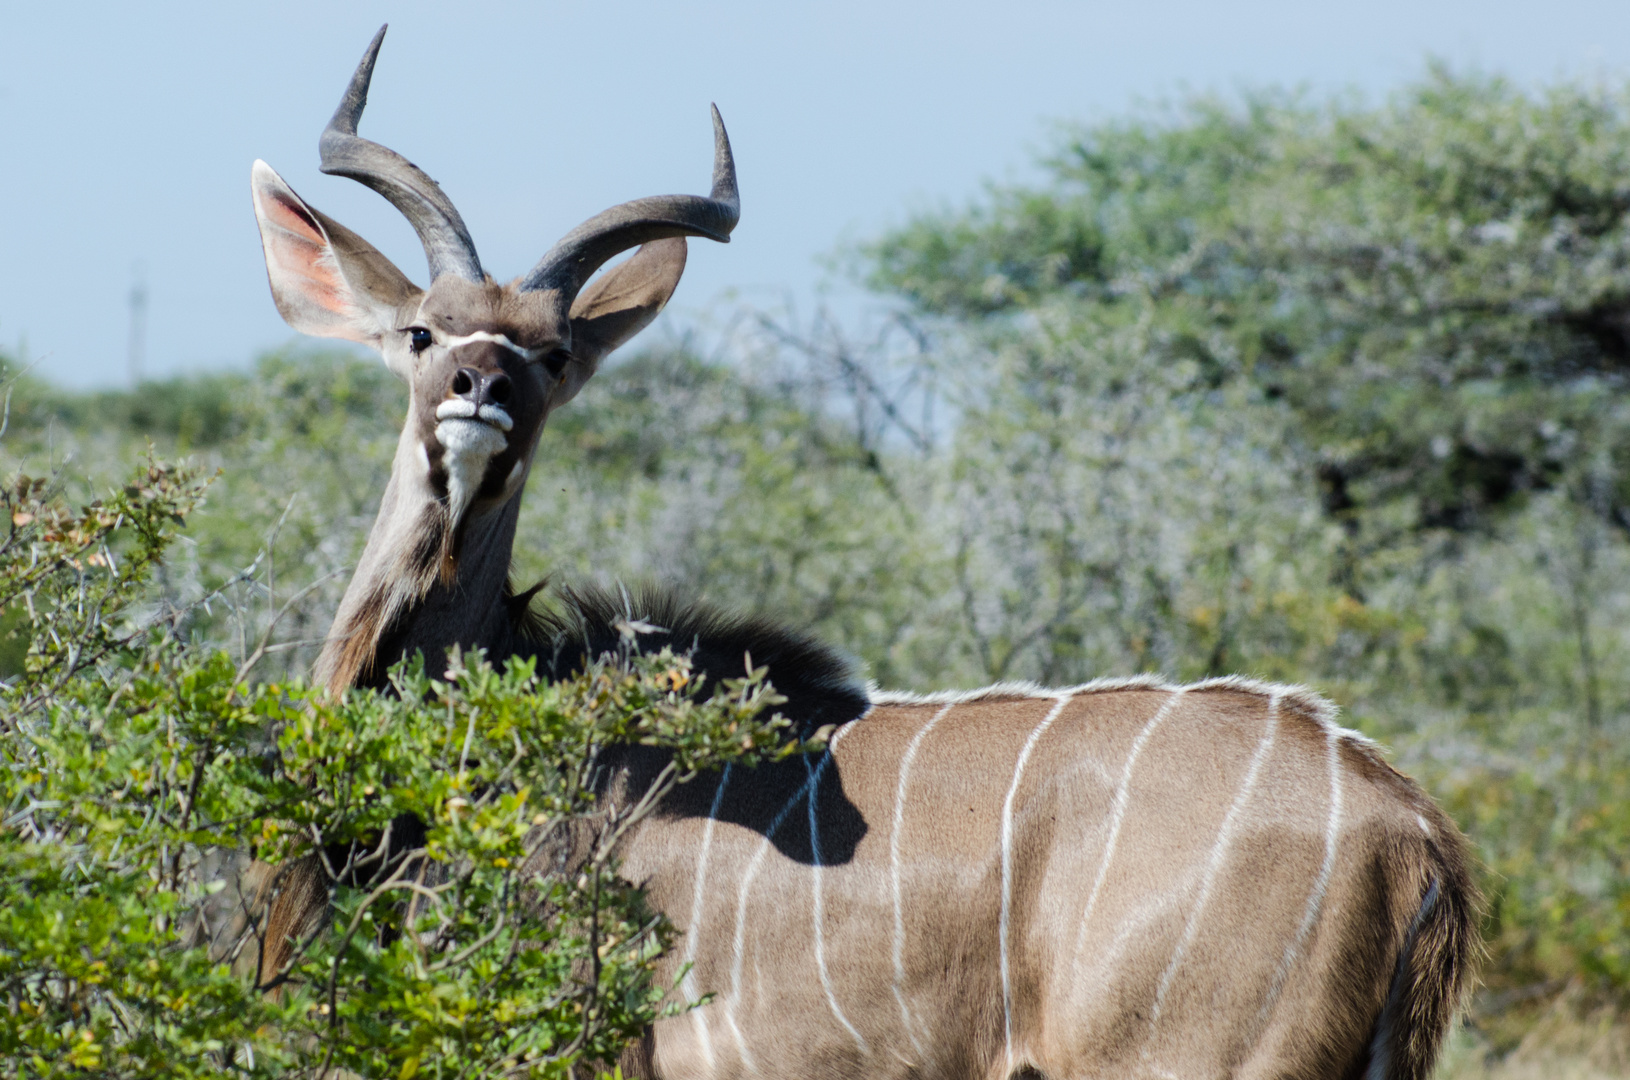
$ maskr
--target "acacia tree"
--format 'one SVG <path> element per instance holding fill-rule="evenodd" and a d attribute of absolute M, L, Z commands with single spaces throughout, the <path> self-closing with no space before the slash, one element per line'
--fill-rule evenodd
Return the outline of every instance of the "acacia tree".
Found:
<path fill-rule="evenodd" d="M 1531 94 L 1496 78 L 1462 77 L 1439 68 L 1380 108 L 1344 101 L 1319 106 L 1286 95 L 1262 94 L 1235 107 L 1212 98 L 1189 102 L 1164 115 L 1077 130 L 1048 161 L 1052 183 L 1038 189 L 999 189 L 966 212 L 923 217 L 872 245 L 870 282 L 923 311 L 962 321 L 1018 316 L 1053 298 L 1069 298 L 1108 317 L 1143 318 L 1175 337 L 1216 384 L 1243 379 L 1284 405 L 1332 516 L 1361 520 L 1385 544 L 1394 530 L 1472 530 L 1537 491 L 1559 488 L 1621 529 L 1630 529 L 1630 428 L 1621 403 L 1630 339 L 1630 93 L 1566 85 Z"/>

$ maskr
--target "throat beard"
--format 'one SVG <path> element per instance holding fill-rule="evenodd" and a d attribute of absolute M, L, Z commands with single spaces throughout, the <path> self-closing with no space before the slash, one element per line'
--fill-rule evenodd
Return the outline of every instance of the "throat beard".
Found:
<path fill-rule="evenodd" d="M 489 424 L 476 419 L 445 419 L 436 426 L 436 437 L 443 447 L 442 466 L 446 474 L 446 504 L 451 530 L 457 528 L 482 485 L 490 462 L 508 446 L 505 435 Z"/>

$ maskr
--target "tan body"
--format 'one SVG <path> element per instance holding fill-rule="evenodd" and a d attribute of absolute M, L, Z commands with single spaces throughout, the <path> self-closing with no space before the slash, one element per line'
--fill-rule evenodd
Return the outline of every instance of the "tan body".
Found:
<path fill-rule="evenodd" d="M 1427 797 L 1309 692 L 1226 679 L 1182 689 L 1135 679 L 1055 692 L 1015 686 L 941 698 L 873 697 L 869 713 L 838 728 L 828 752 L 698 781 L 679 790 L 625 842 L 623 869 L 685 933 L 664 972 L 688 1000 L 713 999 L 692 1013 L 664 1021 L 625 1059 L 625 1074 L 664 1080 L 1073 1077 L 1424 1079 L 1468 980 L 1477 905 L 1463 840 Z M 371 344 L 411 387 L 409 412 L 381 510 L 317 667 L 333 691 L 379 684 L 393 661 L 420 652 L 434 669 L 447 649 L 483 647 L 496 659 L 547 648 L 521 631 L 528 595 L 514 597 L 507 578 L 520 500 L 547 415 L 577 394 L 607 354 L 654 319 L 681 279 L 688 235 L 726 241 L 740 214 L 734 162 L 717 110 L 712 194 L 645 198 L 614 207 L 566 234 L 530 272 L 502 286 L 484 272 L 461 218 L 438 186 L 403 157 L 356 134 L 383 31 L 371 43 L 321 141 L 324 171 L 359 179 L 392 201 L 415 224 L 431 266 L 432 284 L 421 290 L 365 241 L 307 204 L 265 164 L 256 163 L 251 184 L 274 300 L 297 330 Z M 321 929 L 332 885 L 315 856 L 262 876 L 270 906 L 254 970 L 269 989 L 286 978 L 294 943 Z M 718 662 L 711 681 L 739 674 L 742 655 L 767 656 L 761 626 L 752 641 L 693 641 Z M 846 700 L 845 720 L 867 709 L 865 695 L 814 679 L 784 709 Z M 611 797 L 639 793 L 640 750 L 628 750 Z M 636 254 L 593 278 L 618 253 Z"/>
<path fill-rule="evenodd" d="M 714 1000 L 686 1016 L 663 1021 L 629 1068 L 669 1080 L 709 1077 L 1004 1077 L 1031 1068 L 1048 1077 L 1341 1077 L 1363 1066 L 1404 939 L 1432 879 L 1465 887 L 1461 838 L 1426 796 L 1382 762 L 1370 744 L 1332 724 L 1326 704 L 1302 691 L 1227 680 L 1181 690 L 1131 682 L 1064 691 L 995 692 L 952 703 L 884 704 L 838 732 L 818 788 L 792 793 L 782 830 L 807 813 L 815 789 L 816 843 L 800 836 L 790 857 L 761 831 L 707 818 L 673 817 L 648 823 L 628 845 L 624 870 L 686 934 L 666 973 L 692 963 L 683 991 Z M 853 804 L 864 824 L 859 837 L 820 834 L 839 801 Z M 755 778 L 740 771 L 723 781 L 746 786 Z M 1467 913 L 1443 911 L 1451 928 Z"/>

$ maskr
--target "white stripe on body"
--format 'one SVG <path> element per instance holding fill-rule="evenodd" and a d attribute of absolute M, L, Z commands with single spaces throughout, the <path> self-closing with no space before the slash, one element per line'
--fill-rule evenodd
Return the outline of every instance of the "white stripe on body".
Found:
<path fill-rule="evenodd" d="M 1270 698 L 1266 729 L 1251 760 L 1240 789 L 1224 817 L 1209 857 L 1196 901 L 1190 912 L 1184 932 L 1161 977 L 1150 1014 L 1149 1033 L 1151 1039 L 1160 1020 L 1165 999 L 1177 972 L 1194 938 L 1231 840 L 1236 822 L 1254 790 L 1257 778 L 1276 739 L 1279 714 L 1279 697 Z M 1150 1048 L 1146 1043 L 1143 1054 L 1148 1055 Z"/>
<path fill-rule="evenodd" d="M 1077 965 L 1084 945 L 1086 931 L 1114 856 L 1130 799 L 1131 781 L 1135 766 L 1146 744 L 1156 730 L 1168 719 L 1184 692 L 1184 688 L 1174 688 L 1134 739 L 1117 786 L 1111 812 L 1109 828 L 1099 866 L 1078 926 L 1078 931 L 1073 954 Z"/>
<path fill-rule="evenodd" d="M 1000 971 L 1003 996 L 1005 1050 L 1010 1071 L 1013 1063 L 1010 969 L 1008 940 L 1010 921 L 1012 880 L 1012 827 L 1013 807 L 1027 761 L 1039 739 L 1073 698 L 1067 695 L 1060 696 L 1041 722 L 1031 733 L 1021 750 L 1016 763 L 1013 777 L 1003 805 L 1001 823 L 1001 904 L 999 926 Z"/>
<path fill-rule="evenodd" d="M 689 1002 L 695 1002 L 699 997 L 693 971 L 689 969 L 695 960 L 705 894 L 704 888 L 711 841 L 732 766 L 727 764 L 722 772 L 704 829 L 700 854 L 698 859 L 691 914 L 685 937 L 685 947 L 680 966 L 685 970 L 682 983 L 682 991 Z M 715 1068 L 715 1060 L 707 1023 L 699 1009 L 692 1009 L 691 1014 L 700 1044 L 710 1069 Z"/>
<path fill-rule="evenodd" d="M 901 760 L 890 841 L 890 859 L 894 916 L 893 957 L 894 978 L 893 992 L 899 1006 L 904 1028 L 920 1060 L 926 1054 L 913 1029 L 913 1023 L 903 989 L 905 974 L 903 954 L 905 935 L 903 921 L 902 882 L 900 843 L 909 773 L 920 745 L 928 734 L 954 707 L 954 703 L 947 703 L 937 711 L 912 738 Z"/>
<path fill-rule="evenodd" d="M 747 907 L 751 886 L 773 841 L 773 837 L 797 805 L 814 784 L 818 784 L 827 766 L 833 759 L 835 746 L 856 721 L 850 721 L 835 732 L 819 762 L 812 770 L 809 778 L 781 809 L 766 830 L 764 839 L 747 866 L 739 889 L 734 937 L 730 995 L 725 1002 L 725 1017 L 735 1037 L 743 1062 L 749 1070 L 757 1072 L 757 1068 L 736 1019 L 736 1008 L 742 993 L 742 969 L 744 960 Z"/>
<path fill-rule="evenodd" d="M 1317 920 L 1333 873 L 1343 810 L 1343 791 L 1340 759 L 1341 731 L 1333 727 L 1325 727 L 1329 774 L 1330 804 L 1325 833 L 1325 849 L 1321 868 L 1308 897 L 1301 922 L 1278 967 L 1257 1018 L 1258 1029 L 1266 1022 L 1290 972 Z"/>
<path fill-rule="evenodd" d="M 806 770 L 809 776 L 807 801 L 812 859 L 812 915 L 814 952 L 819 978 L 832 1014 L 850 1034 L 863 1054 L 869 1054 L 869 1048 L 865 1040 L 844 1014 L 838 1003 L 826 966 L 824 946 L 822 879 L 822 858 L 820 852 L 818 832 L 817 801 L 819 785 L 814 766 L 810 763 L 809 756 L 805 755 Z"/>

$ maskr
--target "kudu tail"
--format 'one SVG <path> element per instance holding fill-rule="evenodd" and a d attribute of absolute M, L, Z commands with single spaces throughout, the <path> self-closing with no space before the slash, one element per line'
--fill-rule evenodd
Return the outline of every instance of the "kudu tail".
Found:
<path fill-rule="evenodd" d="M 1364 1080 L 1425 1080 L 1431 1073 L 1440 1045 L 1471 982 L 1470 971 L 1478 950 L 1477 924 L 1478 898 L 1462 850 L 1432 852 L 1424 895 L 1408 926 L 1399 949 L 1389 990 L 1371 1038 L 1367 1065 L 1362 1074 Z"/>

